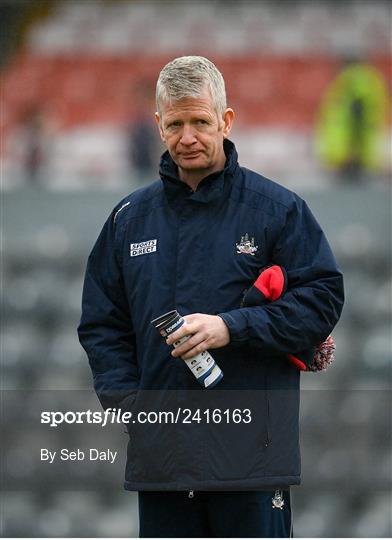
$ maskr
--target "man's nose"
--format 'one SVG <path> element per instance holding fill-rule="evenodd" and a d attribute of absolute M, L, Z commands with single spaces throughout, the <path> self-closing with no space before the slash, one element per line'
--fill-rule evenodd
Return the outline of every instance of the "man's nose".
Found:
<path fill-rule="evenodd" d="M 194 132 L 192 126 L 186 125 L 184 125 L 183 128 L 180 141 L 182 145 L 190 145 L 197 141 L 196 140 Z"/>

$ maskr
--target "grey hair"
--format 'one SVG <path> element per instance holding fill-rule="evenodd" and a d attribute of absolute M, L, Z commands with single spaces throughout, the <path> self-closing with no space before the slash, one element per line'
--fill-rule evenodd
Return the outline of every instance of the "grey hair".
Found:
<path fill-rule="evenodd" d="M 183 56 L 174 59 L 165 66 L 161 71 L 158 78 L 156 89 L 156 104 L 158 113 L 161 114 L 162 104 L 166 103 L 170 104 L 181 99 L 199 97 L 207 86 L 209 90 L 215 107 L 218 114 L 222 117 L 226 107 L 226 95 L 224 79 L 221 73 L 211 61 L 204 57 L 198 56 Z"/>

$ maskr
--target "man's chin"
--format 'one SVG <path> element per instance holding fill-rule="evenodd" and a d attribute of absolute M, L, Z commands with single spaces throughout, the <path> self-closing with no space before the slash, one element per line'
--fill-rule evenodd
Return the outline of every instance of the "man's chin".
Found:
<path fill-rule="evenodd" d="M 182 159 L 184 158 L 180 159 L 178 164 L 180 168 L 184 169 L 185 170 L 203 170 L 208 168 L 207 164 L 202 160 L 196 158 L 192 159 Z"/>

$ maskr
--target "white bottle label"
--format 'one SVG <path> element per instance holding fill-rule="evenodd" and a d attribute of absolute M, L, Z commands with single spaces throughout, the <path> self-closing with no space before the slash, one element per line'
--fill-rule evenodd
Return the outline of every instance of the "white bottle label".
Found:
<path fill-rule="evenodd" d="M 184 360 L 187 365 L 191 370 L 195 377 L 198 378 L 202 376 L 213 366 L 214 362 L 213 358 L 208 351 L 203 351 L 203 352 L 189 359 Z M 175 348 L 188 340 L 192 336 L 186 335 L 172 344 Z"/>

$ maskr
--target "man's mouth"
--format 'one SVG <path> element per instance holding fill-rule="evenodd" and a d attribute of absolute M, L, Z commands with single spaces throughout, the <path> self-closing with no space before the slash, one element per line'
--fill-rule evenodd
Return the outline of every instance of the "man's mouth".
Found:
<path fill-rule="evenodd" d="M 187 159 L 197 157 L 200 153 L 200 151 L 196 151 L 198 152 L 187 153 L 183 153 L 181 154 L 182 156 L 183 157 Z"/>

